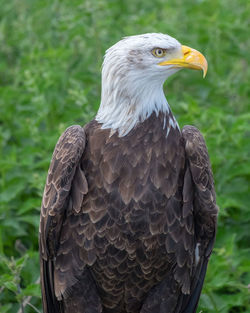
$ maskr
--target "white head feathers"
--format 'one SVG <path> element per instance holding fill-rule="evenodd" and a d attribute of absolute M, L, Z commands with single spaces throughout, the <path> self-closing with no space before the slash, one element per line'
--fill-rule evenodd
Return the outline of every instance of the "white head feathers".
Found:
<path fill-rule="evenodd" d="M 165 112 L 169 112 L 169 107 L 163 91 L 163 85 L 165 81 L 169 76 L 178 71 L 178 69 L 171 66 L 159 66 L 160 59 L 153 55 L 152 50 L 156 48 L 161 48 L 166 50 L 166 55 L 162 60 L 167 60 L 177 56 L 182 56 L 181 44 L 176 39 L 164 34 L 149 33 L 148 34 L 126 37 L 107 50 L 105 56 L 102 69 L 102 90 L 101 103 L 96 118 L 98 122 L 103 124 L 101 128 L 110 128 L 119 132 L 119 136 L 124 136 L 140 122 L 144 121 L 148 117 L 155 111 L 157 115 L 160 111 Z"/>

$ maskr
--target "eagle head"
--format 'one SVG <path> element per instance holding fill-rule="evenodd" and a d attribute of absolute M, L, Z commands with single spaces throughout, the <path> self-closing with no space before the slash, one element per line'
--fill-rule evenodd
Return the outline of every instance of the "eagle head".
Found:
<path fill-rule="evenodd" d="M 125 37 L 107 50 L 104 59 L 102 70 L 102 94 L 100 107 L 96 117 L 97 122 L 102 123 L 102 128 L 109 128 L 114 131 L 118 131 L 120 136 L 124 136 L 130 132 L 139 122 L 142 122 L 154 112 L 157 114 L 161 111 L 166 113 L 170 110 L 163 91 L 163 85 L 166 79 L 173 74 L 183 68 L 189 68 L 199 70 L 203 70 L 203 76 L 205 76 L 207 71 L 207 62 L 204 56 L 196 50 L 186 46 L 181 45 L 176 39 L 168 35 L 159 33 L 149 33 L 147 34 Z"/>

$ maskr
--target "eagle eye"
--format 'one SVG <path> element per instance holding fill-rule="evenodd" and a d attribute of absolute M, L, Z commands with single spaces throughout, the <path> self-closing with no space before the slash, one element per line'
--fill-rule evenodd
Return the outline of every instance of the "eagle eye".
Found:
<path fill-rule="evenodd" d="M 165 56 L 166 54 L 166 49 L 158 48 L 154 48 L 152 51 L 152 53 L 155 57 L 160 58 Z"/>

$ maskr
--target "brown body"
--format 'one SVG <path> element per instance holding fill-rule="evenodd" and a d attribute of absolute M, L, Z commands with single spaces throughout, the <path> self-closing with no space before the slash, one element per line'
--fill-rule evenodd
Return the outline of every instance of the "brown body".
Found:
<path fill-rule="evenodd" d="M 149 118 L 135 127 L 127 136 L 119 137 L 117 133 L 112 134 L 109 129 L 103 130 L 95 120 L 91 122 L 83 129 L 78 126 L 71 126 L 61 137 L 55 149 L 51 164 L 45 189 L 41 214 L 40 242 L 43 303 L 45 312 L 120 313 L 187 313 L 195 312 L 203 283 L 207 264 L 214 241 L 217 211 L 212 175 L 204 141 L 198 130 L 190 126 L 186 126 L 181 133 L 177 127 L 170 127 L 169 120 L 173 116 L 160 113 L 157 117 L 154 112 Z"/>

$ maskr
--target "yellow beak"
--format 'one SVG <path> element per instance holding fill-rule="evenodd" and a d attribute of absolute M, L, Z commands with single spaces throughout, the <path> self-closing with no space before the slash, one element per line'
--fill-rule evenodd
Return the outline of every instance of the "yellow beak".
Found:
<path fill-rule="evenodd" d="M 203 79 L 206 75 L 208 66 L 206 58 L 198 51 L 187 46 L 182 46 L 183 57 L 161 62 L 157 64 L 162 66 L 169 65 L 173 65 L 173 67 L 180 68 L 188 68 L 198 70 L 203 70 Z"/>

